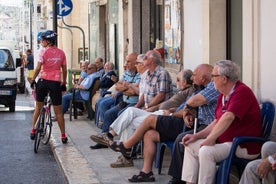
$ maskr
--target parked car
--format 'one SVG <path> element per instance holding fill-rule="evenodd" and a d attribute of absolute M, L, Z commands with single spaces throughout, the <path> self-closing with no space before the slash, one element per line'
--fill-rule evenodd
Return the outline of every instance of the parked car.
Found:
<path fill-rule="evenodd" d="M 5 105 L 5 107 L 9 107 L 9 109 L 10 113 L 15 111 L 15 104 L 17 92 L 17 79 L 16 64 L 15 59 L 13 54 L 13 50 L 7 47 L 1 47 L 0 45 L 0 104 Z"/>

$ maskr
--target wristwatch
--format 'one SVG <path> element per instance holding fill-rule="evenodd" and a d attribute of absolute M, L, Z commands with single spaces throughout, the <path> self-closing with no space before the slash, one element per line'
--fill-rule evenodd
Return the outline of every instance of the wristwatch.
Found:
<path fill-rule="evenodd" d="M 271 156 L 273 155 L 269 155 L 268 158 L 269 163 L 273 164 L 275 161 L 273 157 Z"/>
<path fill-rule="evenodd" d="M 196 110 L 197 108 L 198 107 L 193 107 L 187 104 L 186 104 L 184 108 L 184 109 L 191 110 Z"/>

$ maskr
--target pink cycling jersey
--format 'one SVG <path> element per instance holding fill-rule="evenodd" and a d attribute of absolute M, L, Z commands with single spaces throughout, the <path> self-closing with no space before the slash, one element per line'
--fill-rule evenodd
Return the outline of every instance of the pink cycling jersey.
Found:
<path fill-rule="evenodd" d="M 61 66 L 67 65 L 66 64 L 66 57 L 64 52 L 60 49 L 54 46 L 53 47 L 49 47 L 44 49 L 41 49 L 39 55 L 39 62 L 43 63 L 42 64 L 42 66 L 40 74 L 40 78 L 43 79 L 48 80 L 61 82 Z"/>

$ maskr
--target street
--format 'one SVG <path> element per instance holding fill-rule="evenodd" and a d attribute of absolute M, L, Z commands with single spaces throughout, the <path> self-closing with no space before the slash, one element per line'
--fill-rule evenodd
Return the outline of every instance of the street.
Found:
<path fill-rule="evenodd" d="M 0 107 L 0 166 L 0 183 L 19 184 L 30 184 L 41 183 L 45 184 L 52 183 L 57 183 L 62 184 L 66 183 L 63 175 L 54 157 L 49 144 L 45 146 L 46 145 L 41 144 L 36 155 L 33 150 L 34 142 L 30 140 L 29 135 L 33 110 L 33 100 L 31 96 L 27 97 L 23 94 L 18 94 L 16 102 L 16 111 L 13 113 L 8 112 L 4 107 Z"/>

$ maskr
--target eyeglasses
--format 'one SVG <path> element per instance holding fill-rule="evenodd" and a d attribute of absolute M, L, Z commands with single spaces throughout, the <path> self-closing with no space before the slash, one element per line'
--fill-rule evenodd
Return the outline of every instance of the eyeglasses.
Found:
<path fill-rule="evenodd" d="M 212 79 L 213 78 L 218 77 L 223 75 L 217 75 L 219 74 L 214 75 L 216 74 L 211 74 Z"/>
<path fill-rule="evenodd" d="M 91 67 L 86 69 L 89 69 L 87 70 L 96 69 L 92 67 Z"/>

